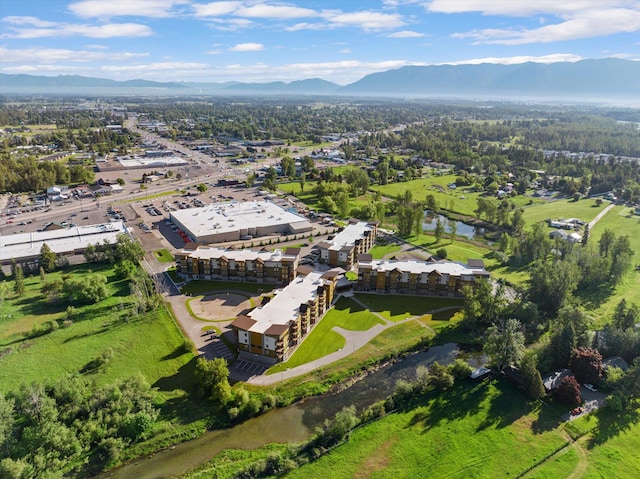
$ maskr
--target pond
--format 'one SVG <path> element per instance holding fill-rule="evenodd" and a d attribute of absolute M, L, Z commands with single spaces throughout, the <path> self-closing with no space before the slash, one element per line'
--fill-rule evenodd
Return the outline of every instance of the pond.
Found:
<path fill-rule="evenodd" d="M 385 398 L 392 393 L 398 380 L 414 380 L 416 368 L 421 365 L 428 366 L 435 361 L 445 364 L 452 362 L 461 352 L 457 344 L 447 343 L 406 357 L 393 364 L 378 369 L 345 390 L 336 393 L 310 398 L 287 407 L 272 410 L 265 414 L 249 420 L 230 429 L 210 431 L 193 440 L 185 442 L 147 457 L 138 459 L 100 477 L 118 478 L 157 479 L 181 475 L 199 466 L 226 449 L 254 449 L 272 443 L 297 443 L 310 439 L 316 426 L 321 425 L 325 419 L 331 418 L 345 406 L 355 405 L 359 412 L 376 402 Z M 479 363 L 471 358 L 470 362 L 475 368 Z"/>
<path fill-rule="evenodd" d="M 437 220 L 440 219 L 445 226 L 445 231 L 448 235 L 451 231 L 449 221 L 447 217 L 439 214 L 435 214 L 428 210 L 425 210 L 424 220 L 422 224 L 423 231 L 434 231 L 436 228 Z M 471 239 L 481 238 L 485 234 L 486 230 L 483 228 L 476 227 L 457 221 L 457 230 L 456 235 Z"/>

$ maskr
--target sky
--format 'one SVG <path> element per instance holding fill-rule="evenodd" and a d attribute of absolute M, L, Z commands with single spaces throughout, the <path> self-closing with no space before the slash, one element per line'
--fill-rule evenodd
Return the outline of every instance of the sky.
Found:
<path fill-rule="evenodd" d="M 159 81 L 225 82 L 229 81 L 256 82 L 285 81 L 319 78 L 343 85 L 354 82 L 368 74 L 413 65 L 577 61 L 582 59 L 613 57 L 640 61 L 640 0 L 304 0 L 283 2 L 264 0 L 205 1 L 201 0 L 0 0 L 0 72 L 39 75 L 77 75 L 124 80 L 140 78 Z"/>

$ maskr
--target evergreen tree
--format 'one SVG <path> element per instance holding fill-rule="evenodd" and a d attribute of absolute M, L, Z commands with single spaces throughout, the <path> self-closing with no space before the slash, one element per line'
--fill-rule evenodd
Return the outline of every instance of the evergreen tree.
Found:
<path fill-rule="evenodd" d="M 51 250 L 49 246 L 45 243 L 41 246 L 39 261 L 41 266 L 46 272 L 50 272 L 54 271 L 57 257 L 56 253 Z"/>
<path fill-rule="evenodd" d="M 25 290 L 24 275 L 22 267 L 20 265 L 16 265 L 14 272 L 14 291 L 17 296 L 20 297 L 24 296 Z"/>

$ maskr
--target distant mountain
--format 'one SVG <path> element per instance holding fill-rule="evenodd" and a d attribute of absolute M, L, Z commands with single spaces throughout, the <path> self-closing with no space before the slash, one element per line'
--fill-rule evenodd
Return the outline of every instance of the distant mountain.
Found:
<path fill-rule="evenodd" d="M 80 76 L 76 75 L 63 75 L 54 77 L 19 74 L 14 75 L 8 74 L 0 74 L 0 91 L 14 91 L 13 88 L 25 89 L 29 87 L 35 87 L 39 89 L 46 88 L 137 88 L 184 89 L 185 84 L 177 82 L 160 82 L 138 79 L 123 81 L 118 81 L 107 79 Z"/>
<path fill-rule="evenodd" d="M 410 66 L 369 75 L 344 87 L 318 78 L 289 82 L 252 83 L 232 82 L 162 82 L 143 80 L 120 81 L 71 75 L 52 77 L 41 76 L 0 74 L 0 93 L 38 93 L 112 95 L 125 94 L 200 95 L 325 95 L 427 97 L 459 97 L 491 99 L 512 98 L 587 100 L 621 99 L 640 100 L 640 62 L 609 58 L 548 64 L 530 63 L 511 65 L 492 64 L 462 65 Z"/>
<path fill-rule="evenodd" d="M 340 89 L 338 93 L 354 95 L 445 96 L 492 96 L 547 97 L 584 98 L 582 99 L 631 96 L 636 98 L 640 97 L 640 62 L 608 58 L 610 59 L 586 60 L 572 63 L 562 62 L 549 64 L 527 63 L 512 65 L 486 64 L 470 65 L 409 66 L 398 69 L 368 75 L 359 80 Z"/>

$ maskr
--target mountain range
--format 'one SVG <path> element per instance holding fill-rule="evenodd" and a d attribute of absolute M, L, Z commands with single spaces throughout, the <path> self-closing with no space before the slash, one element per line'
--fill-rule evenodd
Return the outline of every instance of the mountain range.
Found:
<path fill-rule="evenodd" d="M 33 93 L 114 95 L 156 94 L 169 96 L 200 95 L 305 95 L 404 97 L 459 97 L 489 99 L 527 98 L 587 100 L 626 99 L 634 101 L 640 100 L 640 61 L 607 58 L 546 64 L 532 62 L 512 65 L 492 64 L 477 64 L 422 66 L 409 66 L 367 75 L 358 81 L 344 86 L 317 78 L 289 82 L 250 83 L 234 82 L 161 82 L 138 79 L 124 81 L 69 75 L 52 77 L 21 74 L 0 74 L 0 93 Z"/>

